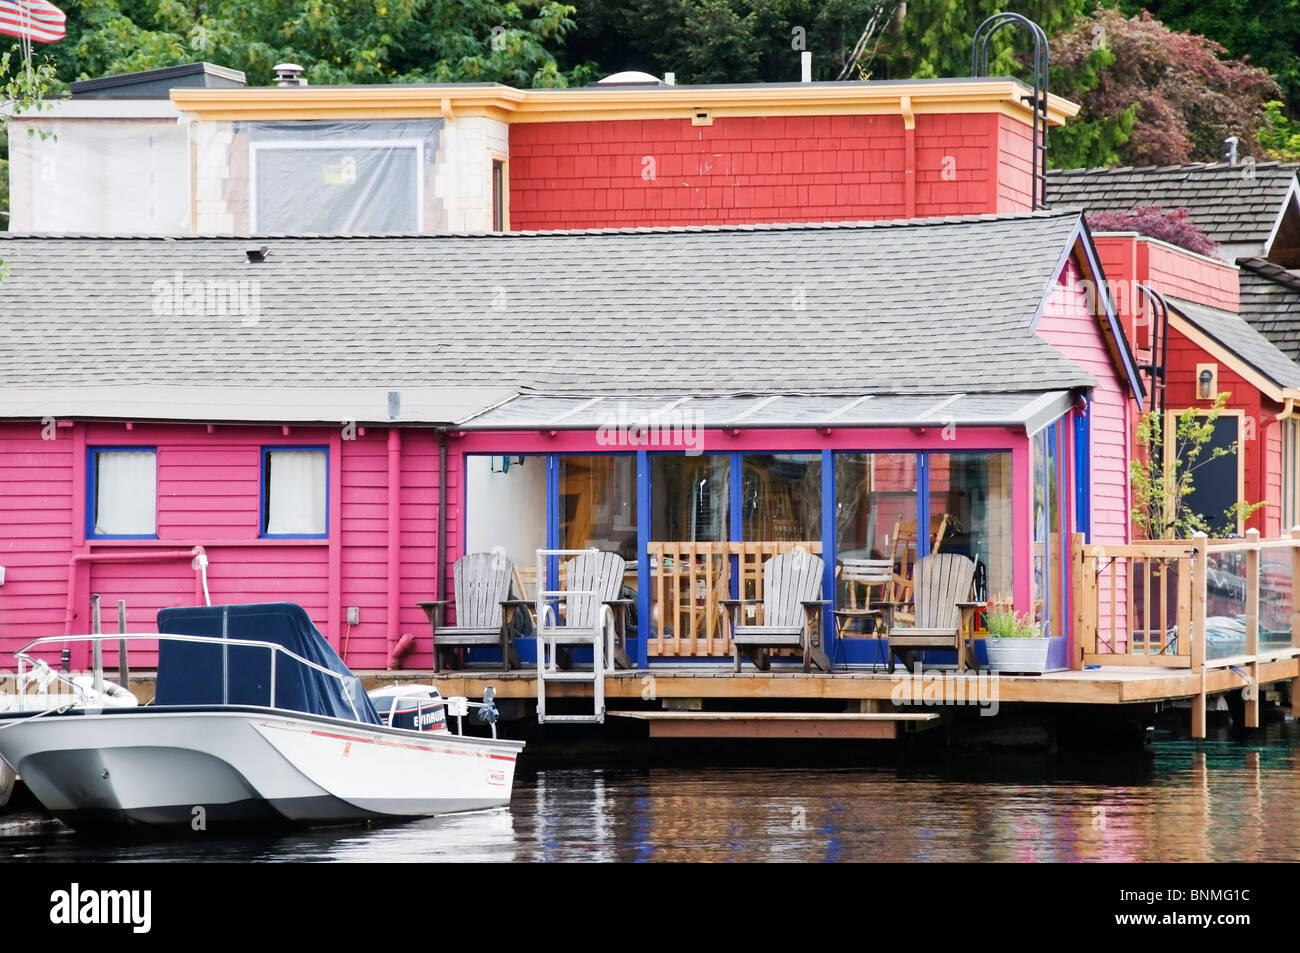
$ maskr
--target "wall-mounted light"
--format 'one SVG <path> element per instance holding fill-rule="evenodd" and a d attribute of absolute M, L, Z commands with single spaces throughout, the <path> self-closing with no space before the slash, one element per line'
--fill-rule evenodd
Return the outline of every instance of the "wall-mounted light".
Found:
<path fill-rule="evenodd" d="M 1198 364 L 1196 368 L 1197 372 L 1197 397 L 1202 400 L 1214 400 L 1217 395 L 1217 364 Z"/>

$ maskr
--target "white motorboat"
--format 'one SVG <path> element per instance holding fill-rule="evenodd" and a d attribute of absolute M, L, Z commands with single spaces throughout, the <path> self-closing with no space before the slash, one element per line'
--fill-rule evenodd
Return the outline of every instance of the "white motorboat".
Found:
<path fill-rule="evenodd" d="M 8 712 L 22 712 L 34 714 L 45 710 L 76 707 L 92 709 L 134 707 L 139 704 L 136 698 L 128 689 L 100 677 L 97 687 L 93 676 L 71 676 L 62 672 L 57 672 L 42 660 L 35 660 L 33 668 L 17 678 L 7 675 L 0 679 L 0 714 Z M 16 771 L 0 757 L 0 810 L 8 805 L 17 779 Z"/>
<path fill-rule="evenodd" d="M 410 818 L 508 805 L 522 742 L 386 726 L 358 682 L 298 605 L 283 604 L 166 609 L 159 613 L 159 635 L 126 637 L 159 642 L 157 693 L 153 704 L 134 708 L 76 708 L 0 713 L 0 753 L 45 808 L 74 827 L 143 826 L 205 831 L 251 821 L 308 825 L 348 823 L 380 818 Z M 122 639 L 122 634 L 40 639 L 17 652 L 20 669 L 38 648 L 59 642 Z M 413 724 L 431 723 L 420 708 L 444 703 L 426 693 L 402 705 L 416 708 Z"/>

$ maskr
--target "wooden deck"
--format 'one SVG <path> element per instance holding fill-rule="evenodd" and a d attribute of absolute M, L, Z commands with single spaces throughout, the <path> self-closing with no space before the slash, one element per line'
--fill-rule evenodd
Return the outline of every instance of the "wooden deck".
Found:
<path fill-rule="evenodd" d="M 658 665 L 651 668 L 616 672 L 606 677 L 605 692 L 612 713 L 620 700 L 640 702 L 689 699 L 836 700 L 891 700 L 902 681 L 884 671 L 838 670 L 832 673 L 785 671 L 734 673 L 717 665 L 698 666 Z M 998 703 L 1115 705 L 1172 701 L 1245 689 L 1246 681 L 1230 667 L 1245 660 L 1223 659 L 1206 662 L 1204 688 L 1200 670 L 1154 668 L 1150 666 L 1108 666 L 1030 676 L 979 674 L 927 670 L 923 679 L 971 685 L 981 676 L 996 685 Z M 487 684 L 495 686 L 499 699 L 535 699 L 538 689 L 535 669 L 509 672 L 480 670 L 435 673 L 415 670 L 359 672 L 368 687 L 391 682 L 435 682 L 444 696 L 480 697 Z M 1287 648 L 1260 655 L 1258 680 L 1261 687 L 1300 677 L 1300 649 Z M 590 698 L 591 685 L 575 682 L 551 685 L 548 697 Z M 921 689 L 912 675 L 912 689 L 920 701 Z"/>

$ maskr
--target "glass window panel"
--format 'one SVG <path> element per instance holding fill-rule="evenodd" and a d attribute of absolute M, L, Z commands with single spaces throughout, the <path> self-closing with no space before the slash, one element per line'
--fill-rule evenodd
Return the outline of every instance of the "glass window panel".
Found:
<path fill-rule="evenodd" d="M 269 536 L 324 536 L 327 531 L 327 455 L 325 450 L 264 451 L 264 495 L 263 532 Z"/>
<path fill-rule="evenodd" d="M 618 553 L 631 563 L 637 556 L 636 458 L 630 455 L 612 456 L 566 456 L 559 457 L 559 515 L 561 548 L 572 549 L 592 547 Z"/>
<path fill-rule="evenodd" d="M 498 547 L 519 567 L 526 582 L 531 583 L 536 549 L 546 548 L 546 457 L 542 455 L 508 456 L 468 455 L 466 459 L 466 552 L 489 552 Z"/>
<path fill-rule="evenodd" d="M 127 535 L 152 536 L 156 534 L 157 485 L 156 451 L 151 450 L 99 451 L 94 452 L 95 506 L 93 524 L 93 535 Z"/>
<path fill-rule="evenodd" d="M 942 537 L 937 539 L 936 551 L 963 554 L 976 561 L 976 597 L 990 601 L 1011 603 L 1012 597 L 1012 545 L 1011 458 L 1009 452 L 929 454 L 929 489 L 932 535 L 942 527 Z"/>
<path fill-rule="evenodd" d="M 817 453 L 794 453 L 790 454 L 746 454 L 743 458 L 742 504 L 743 538 L 748 541 L 808 541 L 821 539 L 821 455 Z"/>
<path fill-rule="evenodd" d="M 837 453 L 836 458 L 836 552 L 838 557 L 861 558 L 890 558 L 893 536 L 899 523 L 915 523 L 917 480 L 917 457 L 910 453 Z"/>
<path fill-rule="evenodd" d="M 1057 423 L 1047 428 L 1033 438 L 1033 549 L 1034 619 L 1043 624 L 1044 635 L 1061 635 L 1065 633 L 1063 622 L 1062 564 L 1064 542 L 1059 473 L 1060 464 L 1063 460 L 1063 425 Z"/>
<path fill-rule="evenodd" d="M 695 456 L 673 455 L 651 455 L 652 515 L 651 538 L 656 541 L 728 541 L 730 518 L 730 457 L 724 454 L 708 454 Z"/>

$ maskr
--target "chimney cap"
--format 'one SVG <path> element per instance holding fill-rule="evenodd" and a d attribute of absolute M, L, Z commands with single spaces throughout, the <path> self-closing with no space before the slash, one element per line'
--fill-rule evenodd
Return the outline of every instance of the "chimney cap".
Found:
<path fill-rule="evenodd" d="M 307 85 L 307 81 L 301 77 L 305 69 L 300 65 L 295 63 L 280 63 L 273 67 L 277 87 Z"/>

